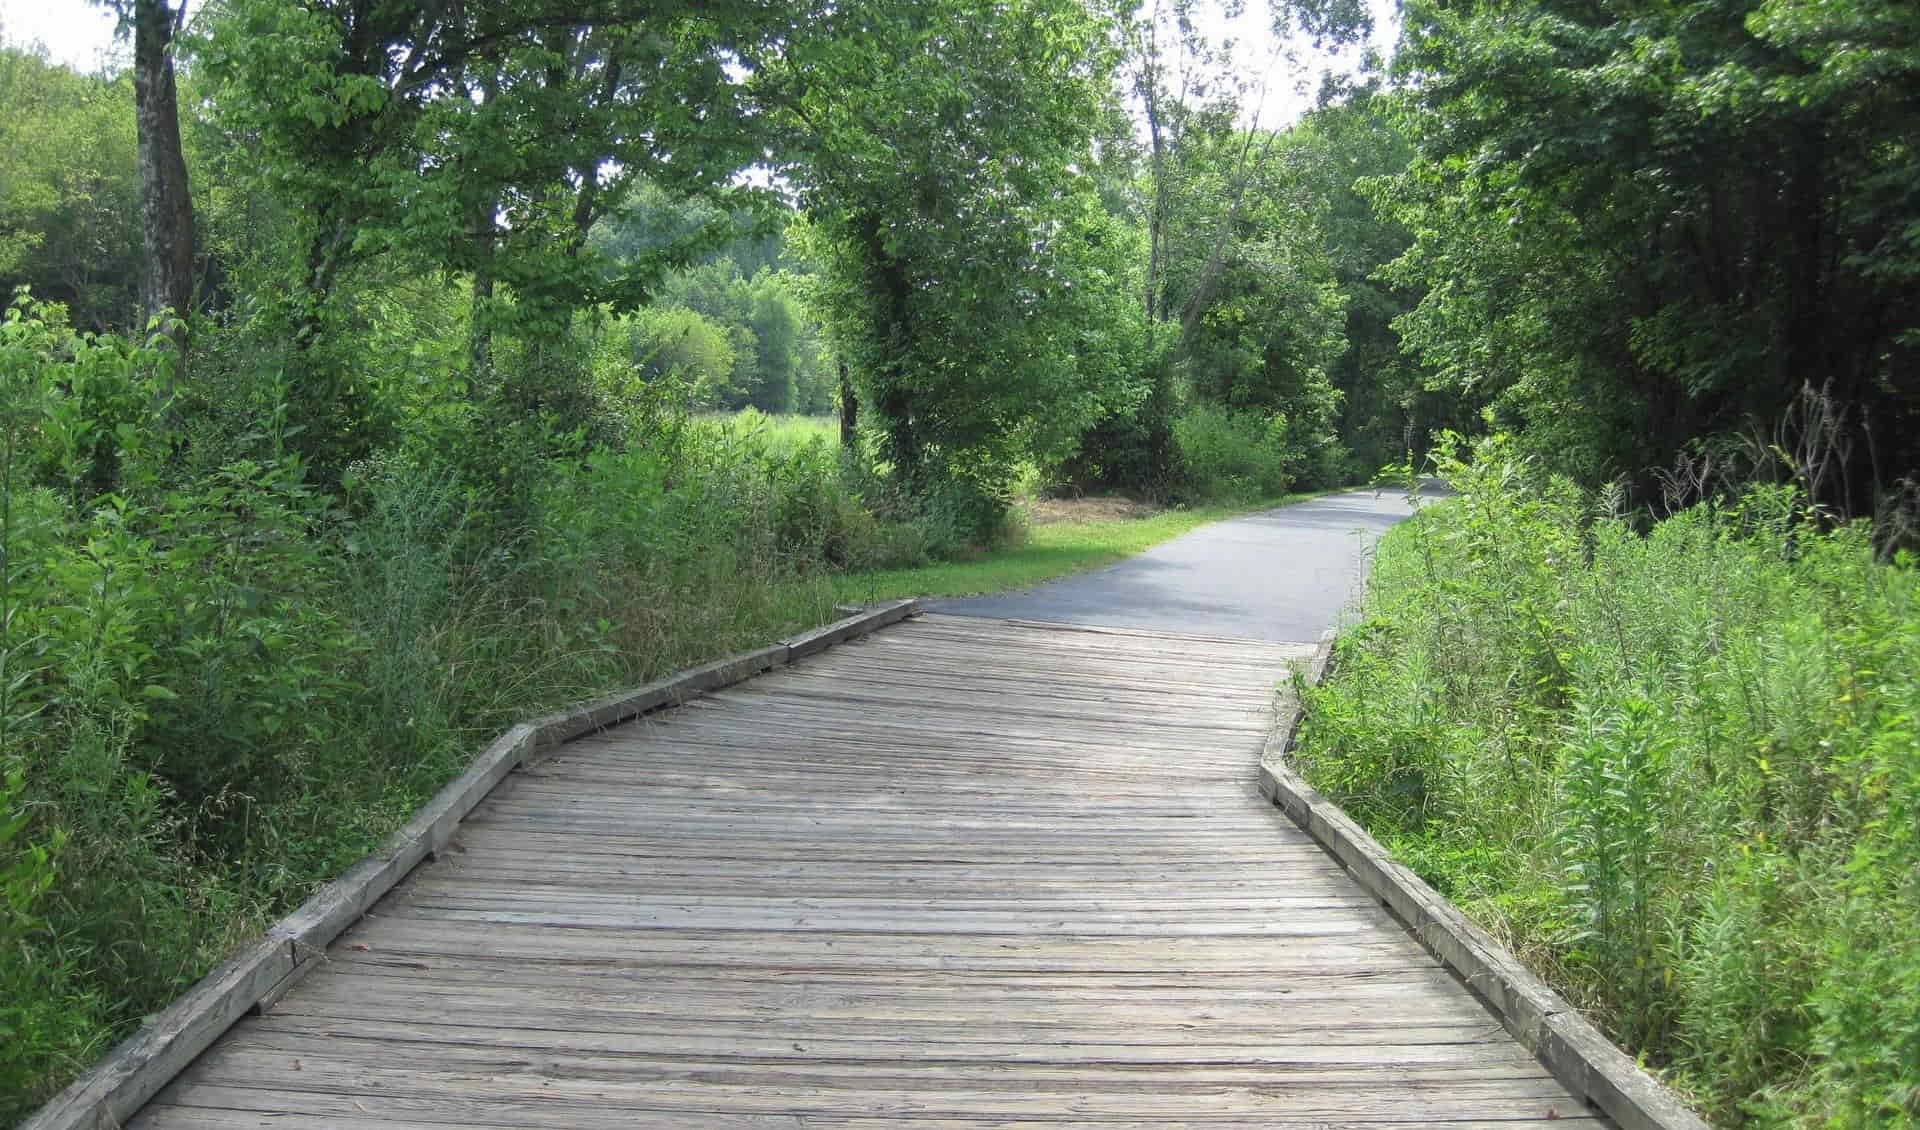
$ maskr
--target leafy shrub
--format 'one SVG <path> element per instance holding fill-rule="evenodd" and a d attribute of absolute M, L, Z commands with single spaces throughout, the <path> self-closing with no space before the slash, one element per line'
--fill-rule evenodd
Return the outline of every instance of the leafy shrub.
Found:
<path fill-rule="evenodd" d="M 1060 468 L 1060 477 L 1077 490 L 1121 490 L 1155 498 L 1170 496 L 1179 487 L 1180 459 L 1174 428 L 1180 405 L 1179 378 L 1173 342 L 1149 340 L 1144 352 L 1147 358 L 1138 381 L 1142 394 L 1137 401 L 1110 408 L 1080 440 L 1077 451 Z"/>
<path fill-rule="evenodd" d="M 1196 500 L 1247 501 L 1283 494 L 1294 482 L 1298 453 L 1290 447 L 1287 421 L 1282 417 L 1235 411 L 1211 402 L 1198 402 L 1173 422 L 1173 433 L 1185 484 L 1185 493 Z"/>
<path fill-rule="evenodd" d="M 194 877 L 177 834 L 186 824 L 168 789 L 135 756 L 154 707 L 172 694 L 152 629 L 166 610 L 150 535 L 152 512 L 138 497 L 159 483 L 153 372 L 161 356 L 117 340 L 70 334 L 56 309 L 20 302 L 0 321 L 0 767 L 1 887 L 6 901 L 0 943 L 0 988 L 6 1000 L 0 1067 L 8 1108 L 29 1100 L 94 1054 L 111 1032 L 164 1002 L 193 974 L 222 927 L 202 913 L 219 895 L 219 883 Z"/>
<path fill-rule="evenodd" d="M 38 1085 L 37 1075 L 48 1057 L 74 1061 L 85 1055 L 92 1044 L 94 1008 L 68 956 L 45 943 L 45 923 L 35 912 L 53 881 L 65 836 L 57 829 L 50 834 L 39 830 L 31 812 L 22 766 L 9 750 L 0 759 L 0 1094 L 30 1094 Z M 18 723 L 19 715 L 4 715 L 5 721 Z"/>

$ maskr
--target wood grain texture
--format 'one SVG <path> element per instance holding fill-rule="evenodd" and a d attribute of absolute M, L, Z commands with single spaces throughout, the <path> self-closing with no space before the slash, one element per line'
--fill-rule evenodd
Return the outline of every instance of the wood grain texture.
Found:
<path fill-rule="evenodd" d="M 327 948 L 328 958 L 263 1014 L 243 1020 L 152 1101 L 132 1127 L 840 1128 L 1391 1127 L 1521 1130 L 1604 1127 L 1367 891 L 1260 796 L 1257 770 L 1275 682 L 1313 647 L 927 615 L 610 729 L 592 729 L 501 781 L 424 863 Z"/>
<path fill-rule="evenodd" d="M 462 775 L 447 785 L 384 843 L 184 994 L 21 1124 L 19 1130 L 115 1130 L 244 1013 L 267 1009 L 291 991 L 325 956 L 325 948 L 419 864 L 444 849 L 456 829 L 478 803 L 540 749 L 595 732 L 665 705 L 679 704 L 790 661 L 792 649 L 785 640 L 512 727 L 476 755 Z M 809 654 L 900 621 L 918 611 L 917 601 L 903 600 L 848 612 L 845 618 L 799 637 Z"/>
<path fill-rule="evenodd" d="M 887 602 L 868 608 L 843 608 L 836 605 L 836 611 L 843 611 L 843 619 L 784 640 L 790 661 L 814 655 L 834 645 L 900 621 L 915 613 L 920 608 L 917 600 L 907 599 Z"/>

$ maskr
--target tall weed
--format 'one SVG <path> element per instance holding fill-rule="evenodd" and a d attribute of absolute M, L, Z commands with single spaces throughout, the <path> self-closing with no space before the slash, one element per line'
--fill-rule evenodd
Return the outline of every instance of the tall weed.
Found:
<path fill-rule="evenodd" d="M 1339 640 L 1336 678 L 1310 692 L 1300 755 L 1306 771 L 1422 874 L 1519 949 L 1634 1050 L 1667 1067 L 1723 1124 L 1774 1127 L 1920 1126 L 1920 863 L 1920 581 L 1911 559 L 1880 563 L 1866 527 L 1824 525 L 1791 487 L 1757 487 L 1733 504 L 1702 503 L 1644 529 L 1538 470 L 1497 436 L 1439 465 L 1459 497 L 1427 508 L 1382 540 L 1363 622 Z"/>

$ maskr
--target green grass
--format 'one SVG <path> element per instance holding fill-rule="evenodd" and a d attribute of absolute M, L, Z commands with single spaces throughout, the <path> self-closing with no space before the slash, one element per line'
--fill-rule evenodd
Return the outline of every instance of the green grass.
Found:
<path fill-rule="evenodd" d="M 1208 523 L 1317 496 L 1313 494 L 1291 494 L 1245 505 L 1224 505 L 1162 511 L 1147 517 L 1054 522 L 1032 526 L 1026 542 L 993 551 L 976 560 L 938 563 L 918 568 L 882 570 L 842 575 L 833 580 L 836 599 L 843 603 L 861 603 L 915 596 L 936 597 L 973 596 L 1023 588 L 1110 565 Z"/>
<path fill-rule="evenodd" d="M 763 413 L 751 407 L 732 413 L 714 413 L 698 417 L 702 425 L 730 430 L 737 434 L 758 434 L 767 439 L 775 449 L 792 450 L 816 439 L 837 446 L 839 422 L 836 417 Z"/>

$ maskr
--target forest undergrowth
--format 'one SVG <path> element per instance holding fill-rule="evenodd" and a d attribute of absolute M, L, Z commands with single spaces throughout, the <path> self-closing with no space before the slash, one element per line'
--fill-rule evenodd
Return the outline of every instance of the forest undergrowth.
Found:
<path fill-rule="evenodd" d="M 1638 1056 L 1661 1068 L 1723 1126 L 1889 1128 L 1920 1125 L 1920 770 L 1920 584 L 1911 555 L 1877 556 L 1868 525 L 1828 521 L 1794 485 L 1752 486 L 1731 502 L 1702 502 L 1644 527 L 1534 465 L 1498 436 L 1438 464 L 1459 497 L 1425 507 L 1381 542 L 1361 622 L 1338 639 L 1333 678 L 1311 690 L 1298 756 L 1306 773 L 1415 870 L 1518 952 Z"/>

